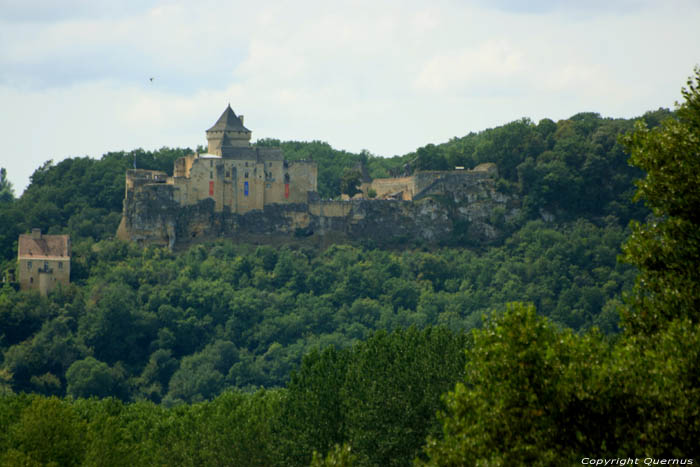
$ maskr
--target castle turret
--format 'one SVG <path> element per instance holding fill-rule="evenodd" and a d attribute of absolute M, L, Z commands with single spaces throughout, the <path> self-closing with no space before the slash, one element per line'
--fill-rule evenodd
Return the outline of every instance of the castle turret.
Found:
<path fill-rule="evenodd" d="M 208 153 L 224 157 L 234 148 L 249 147 L 252 132 L 243 126 L 242 116 L 240 119 L 234 112 L 229 104 L 215 124 L 210 128 L 206 132 L 208 143 Z"/>

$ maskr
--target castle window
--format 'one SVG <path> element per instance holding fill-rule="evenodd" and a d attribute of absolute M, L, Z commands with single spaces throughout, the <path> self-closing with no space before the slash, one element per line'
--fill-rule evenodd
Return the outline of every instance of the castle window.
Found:
<path fill-rule="evenodd" d="M 245 162 L 245 167 L 248 167 L 248 162 Z"/>
<path fill-rule="evenodd" d="M 213 162 L 214 161 L 210 160 L 210 167 L 213 167 Z"/>
<path fill-rule="evenodd" d="M 249 174 L 246 170 L 245 174 L 245 178 L 248 178 L 249 176 Z"/>
<path fill-rule="evenodd" d="M 285 183 L 289 183 L 290 181 L 290 177 L 288 173 L 285 173 L 284 177 L 284 181 Z"/>
<path fill-rule="evenodd" d="M 33 283 L 33 277 L 30 277 L 30 284 Z"/>
<path fill-rule="evenodd" d="M 32 268 L 32 261 L 28 261 L 27 266 L 28 270 L 31 270 Z"/>
<path fill-rule="evenodd" d="M 60 262 L 58 264 L 58 269 L 63 269 L 63 264 L 64 263 Z"/>

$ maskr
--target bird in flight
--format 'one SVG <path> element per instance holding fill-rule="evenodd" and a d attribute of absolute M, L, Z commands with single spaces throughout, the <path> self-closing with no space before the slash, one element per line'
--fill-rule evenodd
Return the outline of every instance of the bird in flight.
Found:
<path fill-rule="evenodd" d="M 155 78 L 151 77 L 149 78 L 150 82 L 153 82 L 154 79 Z"/>

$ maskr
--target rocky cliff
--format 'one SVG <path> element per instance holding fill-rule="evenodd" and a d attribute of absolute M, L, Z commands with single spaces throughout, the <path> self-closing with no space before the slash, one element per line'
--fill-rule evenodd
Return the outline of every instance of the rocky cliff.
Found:
<path fill-rule="evenodd" d="M 366 241 L 383 246 L 407 244 L 486 244 L 496 241 L 502 236 L 504 223 L 519 213 L 518 200 L 497 191 L 494 179 L 486 176 L 470 177 L 456 175 L 443 177 L 427 186 L 411 201 L 380 200 L 324 201 L 310 194 L 308 203 L 295 204 L 271 204 L 261 210 L 240 214 L 225 211 L 216 213 L 213 199 L 205 199 L 192 206 L 180 206 L 175 200 L 174 191 L 178 188 L 165 184 L 149 184 L 127 193 L 124 203 L 123 217 L 118 232 L 120 238 L 144 244 L 154 244 L 180 248 L 201 240 L 223 237 L 261 243 L 268 241 L 304 241 L 309 242 Z"/>

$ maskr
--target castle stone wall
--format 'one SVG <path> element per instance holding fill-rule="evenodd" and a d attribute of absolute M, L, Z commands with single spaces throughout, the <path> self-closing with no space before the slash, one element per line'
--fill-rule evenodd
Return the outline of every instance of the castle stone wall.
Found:
<path fill-rule="evenodd" d="M 403 192 L 403 200 L 411 200 L 415 190 L 414 177 L 402 177 L 398 178 L 376 179 L 371 182 L 370 187 L 375 190 L 377 194 L 377 198 L 382 198 L 392 193 Z"/>

